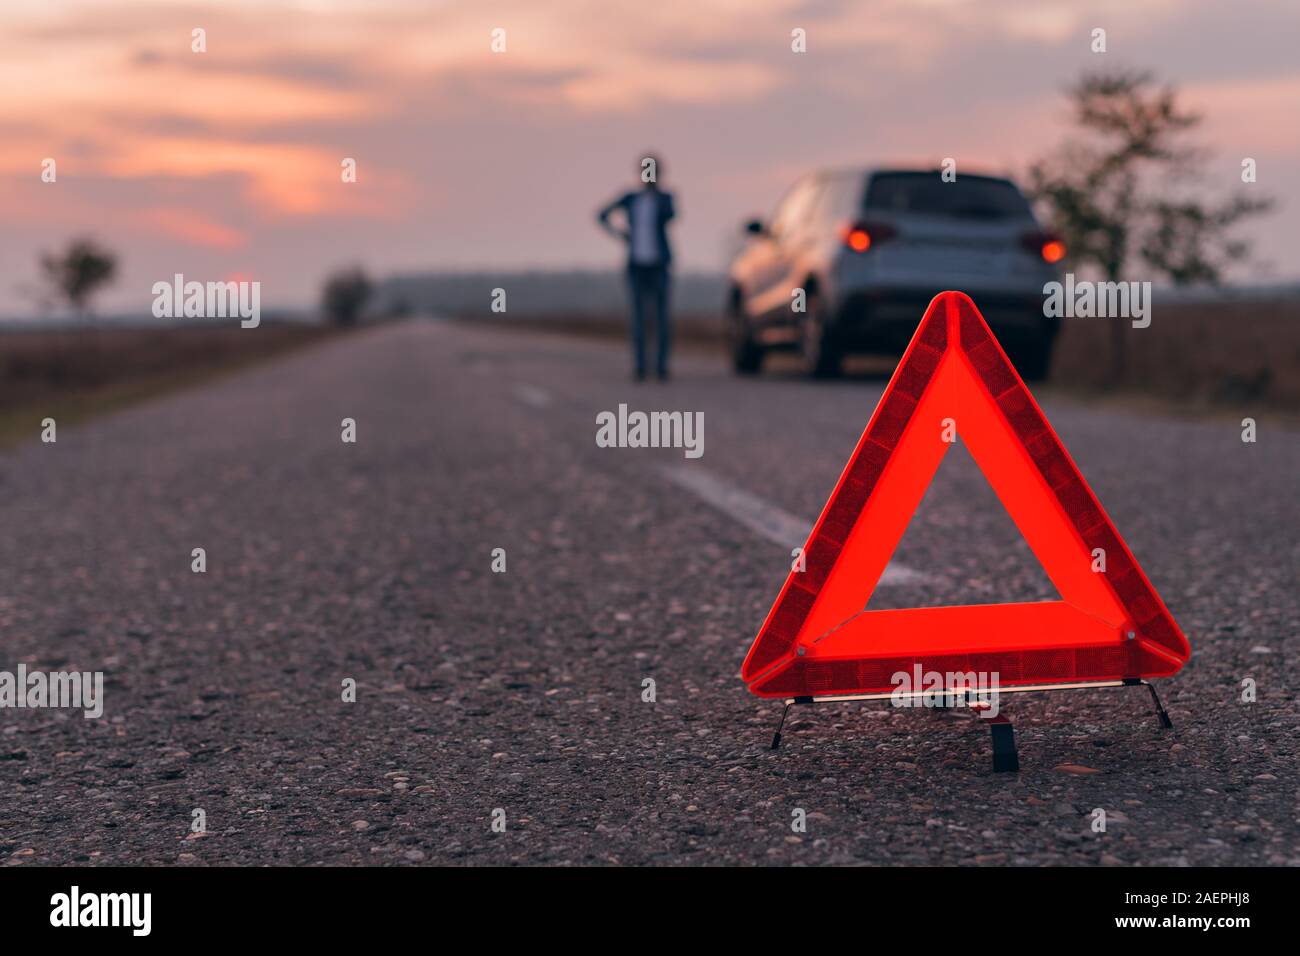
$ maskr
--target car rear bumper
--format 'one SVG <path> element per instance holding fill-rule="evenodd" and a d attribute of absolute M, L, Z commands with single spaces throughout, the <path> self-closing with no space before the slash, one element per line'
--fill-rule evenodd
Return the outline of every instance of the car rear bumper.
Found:
<path fill-rule="evenodd" d="M 844 298 L 838 311 L 836 326 L 844 347 L 850 350 L 899 353 L 907 346 L 931 300 L 943 289 L 913 289 L 857 290 Z M 972 298 L 996 335 L 1001 338 L 1054 337 L 1059 325 L 1058 321 L 1044 316 L 1041 293 L 1031 292 L 971 292 Z"/>

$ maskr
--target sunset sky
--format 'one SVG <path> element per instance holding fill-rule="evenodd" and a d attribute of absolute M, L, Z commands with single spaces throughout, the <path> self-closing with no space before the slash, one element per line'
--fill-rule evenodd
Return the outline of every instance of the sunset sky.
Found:
<path fill-rule="evenodd" d="M 1207 188 L 1235 188 L 1243 156 L 1258 160 L 1259 188 L 1279 198 L 1279 210 L 1245 229 L 1265 267 L 1247 275 L 1276 281 L 1300 277 L 1294 217 L 1300 206 L 1300 4 L 1249 0 L 1131 0 L 1080 2 L 1041 0 L 804 0 L 507 0 L 223 0 L 216 2 L 5 0 L 0 7 L 0 314 L 29 313 L 38 252 L 89 232 L 121 253 L 122 272 L 100 309 L 147 308 L 152 283 L 180 272 L 193 279 L 259 278 L 266 306 L 310 303 L 327 269 L 358 260 L 378 276 L 398 271 L 615 265 L 619 251 L 591 224 L 594 209 L 633 179 L 637 158 L 650 149 L 662 154 L 681 212 L 674 234 L 682 267 L 722 269 L 729 237 L 748 214 L 766 212 L 792 177 L 814 166 L 955 157 L 961 168 L 1018 172 L 1065 137 L 1069 115 L 1060 91 L 1086 68 L 1152 68 L 1207 116 L 1198 140 L 1212 150 Z M 1108 53 L 1089 51 L 1092 28 L 1107 29 Z M 342 158 L 357 159 L 358 183 L 340 182 Z M 790 33 L 805 28 L 809 52 L 791 53 Z M 490 52 L 491 30 L 506 29 L 506 53 Z M 191 30 L 206 30 L 207 53 L 191 52 Z M 41 182 L 41 162 L 56 159 L 58 182 Z"/>

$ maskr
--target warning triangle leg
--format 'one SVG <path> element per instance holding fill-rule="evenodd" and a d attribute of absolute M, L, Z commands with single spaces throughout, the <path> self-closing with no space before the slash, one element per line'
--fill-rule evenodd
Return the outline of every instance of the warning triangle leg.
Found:
<path fill-rule="evenodd" d="M 1000 714 L 989 721 L 991 734 L 993 768 L 994 772 L 1015 772 L 1019 770 L 1018 754 L 1015 742 L 1013 725 L 1005 715 Z"/>
<path fill-rule="evenodd" d="M 1172 722 L 1159 697 L 1154 685 L 1144 679 L 1129 679 L 1124 681 L 1125 686 L 1146 686 L 1150 692 L 1155 709 L 1155 713 L 1159 720 L 1162 729 L 1173 729 Z"/>

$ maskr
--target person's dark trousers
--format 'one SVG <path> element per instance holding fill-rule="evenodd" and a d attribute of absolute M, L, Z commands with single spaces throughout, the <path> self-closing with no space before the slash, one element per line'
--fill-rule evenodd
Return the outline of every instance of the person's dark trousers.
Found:
<path fill-rule="evenodd" d="M 651 265 L 629 264 L 628 272 L 631 307 L 631 334 L 636 374 L 638 378 L 644 377 L 646 370 L 646 326 L 648 321 L 654 321 L 656 342 L 656 372 L 660 378 L 668 378 L 668 364 L 672 335 L 669 307 L 670 275 L 666 265 Z"/>

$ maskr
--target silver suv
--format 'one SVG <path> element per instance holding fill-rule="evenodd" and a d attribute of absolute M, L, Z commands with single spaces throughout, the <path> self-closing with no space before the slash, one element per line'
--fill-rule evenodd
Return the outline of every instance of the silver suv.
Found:
<path fill-rule="evenodd" d="M 945 182 L 939 170 L 880 169 L 818 172 L 801 179 L 785 194 L 768 222 L 752 221 L 744 227 L 750 238 L 729 269 L 728 347 L 737 374 L 757 373 L 768 350 L 781 349 L 798 351 L 809 375 L 824 377 L 839 373 L 842 356 L 851 353 L 901 354 L 933 295 L 952 288 L 970 294 L 1025 380 L 1042 379 L 1047 373 L 1059 323 L 1043 315 L 1043 285 L 1058 278 L 1057 264 L 1065 255 L 1065 245 L 1038 224 L 1024 195 L 1011 180 L 962 173 Z"/>

